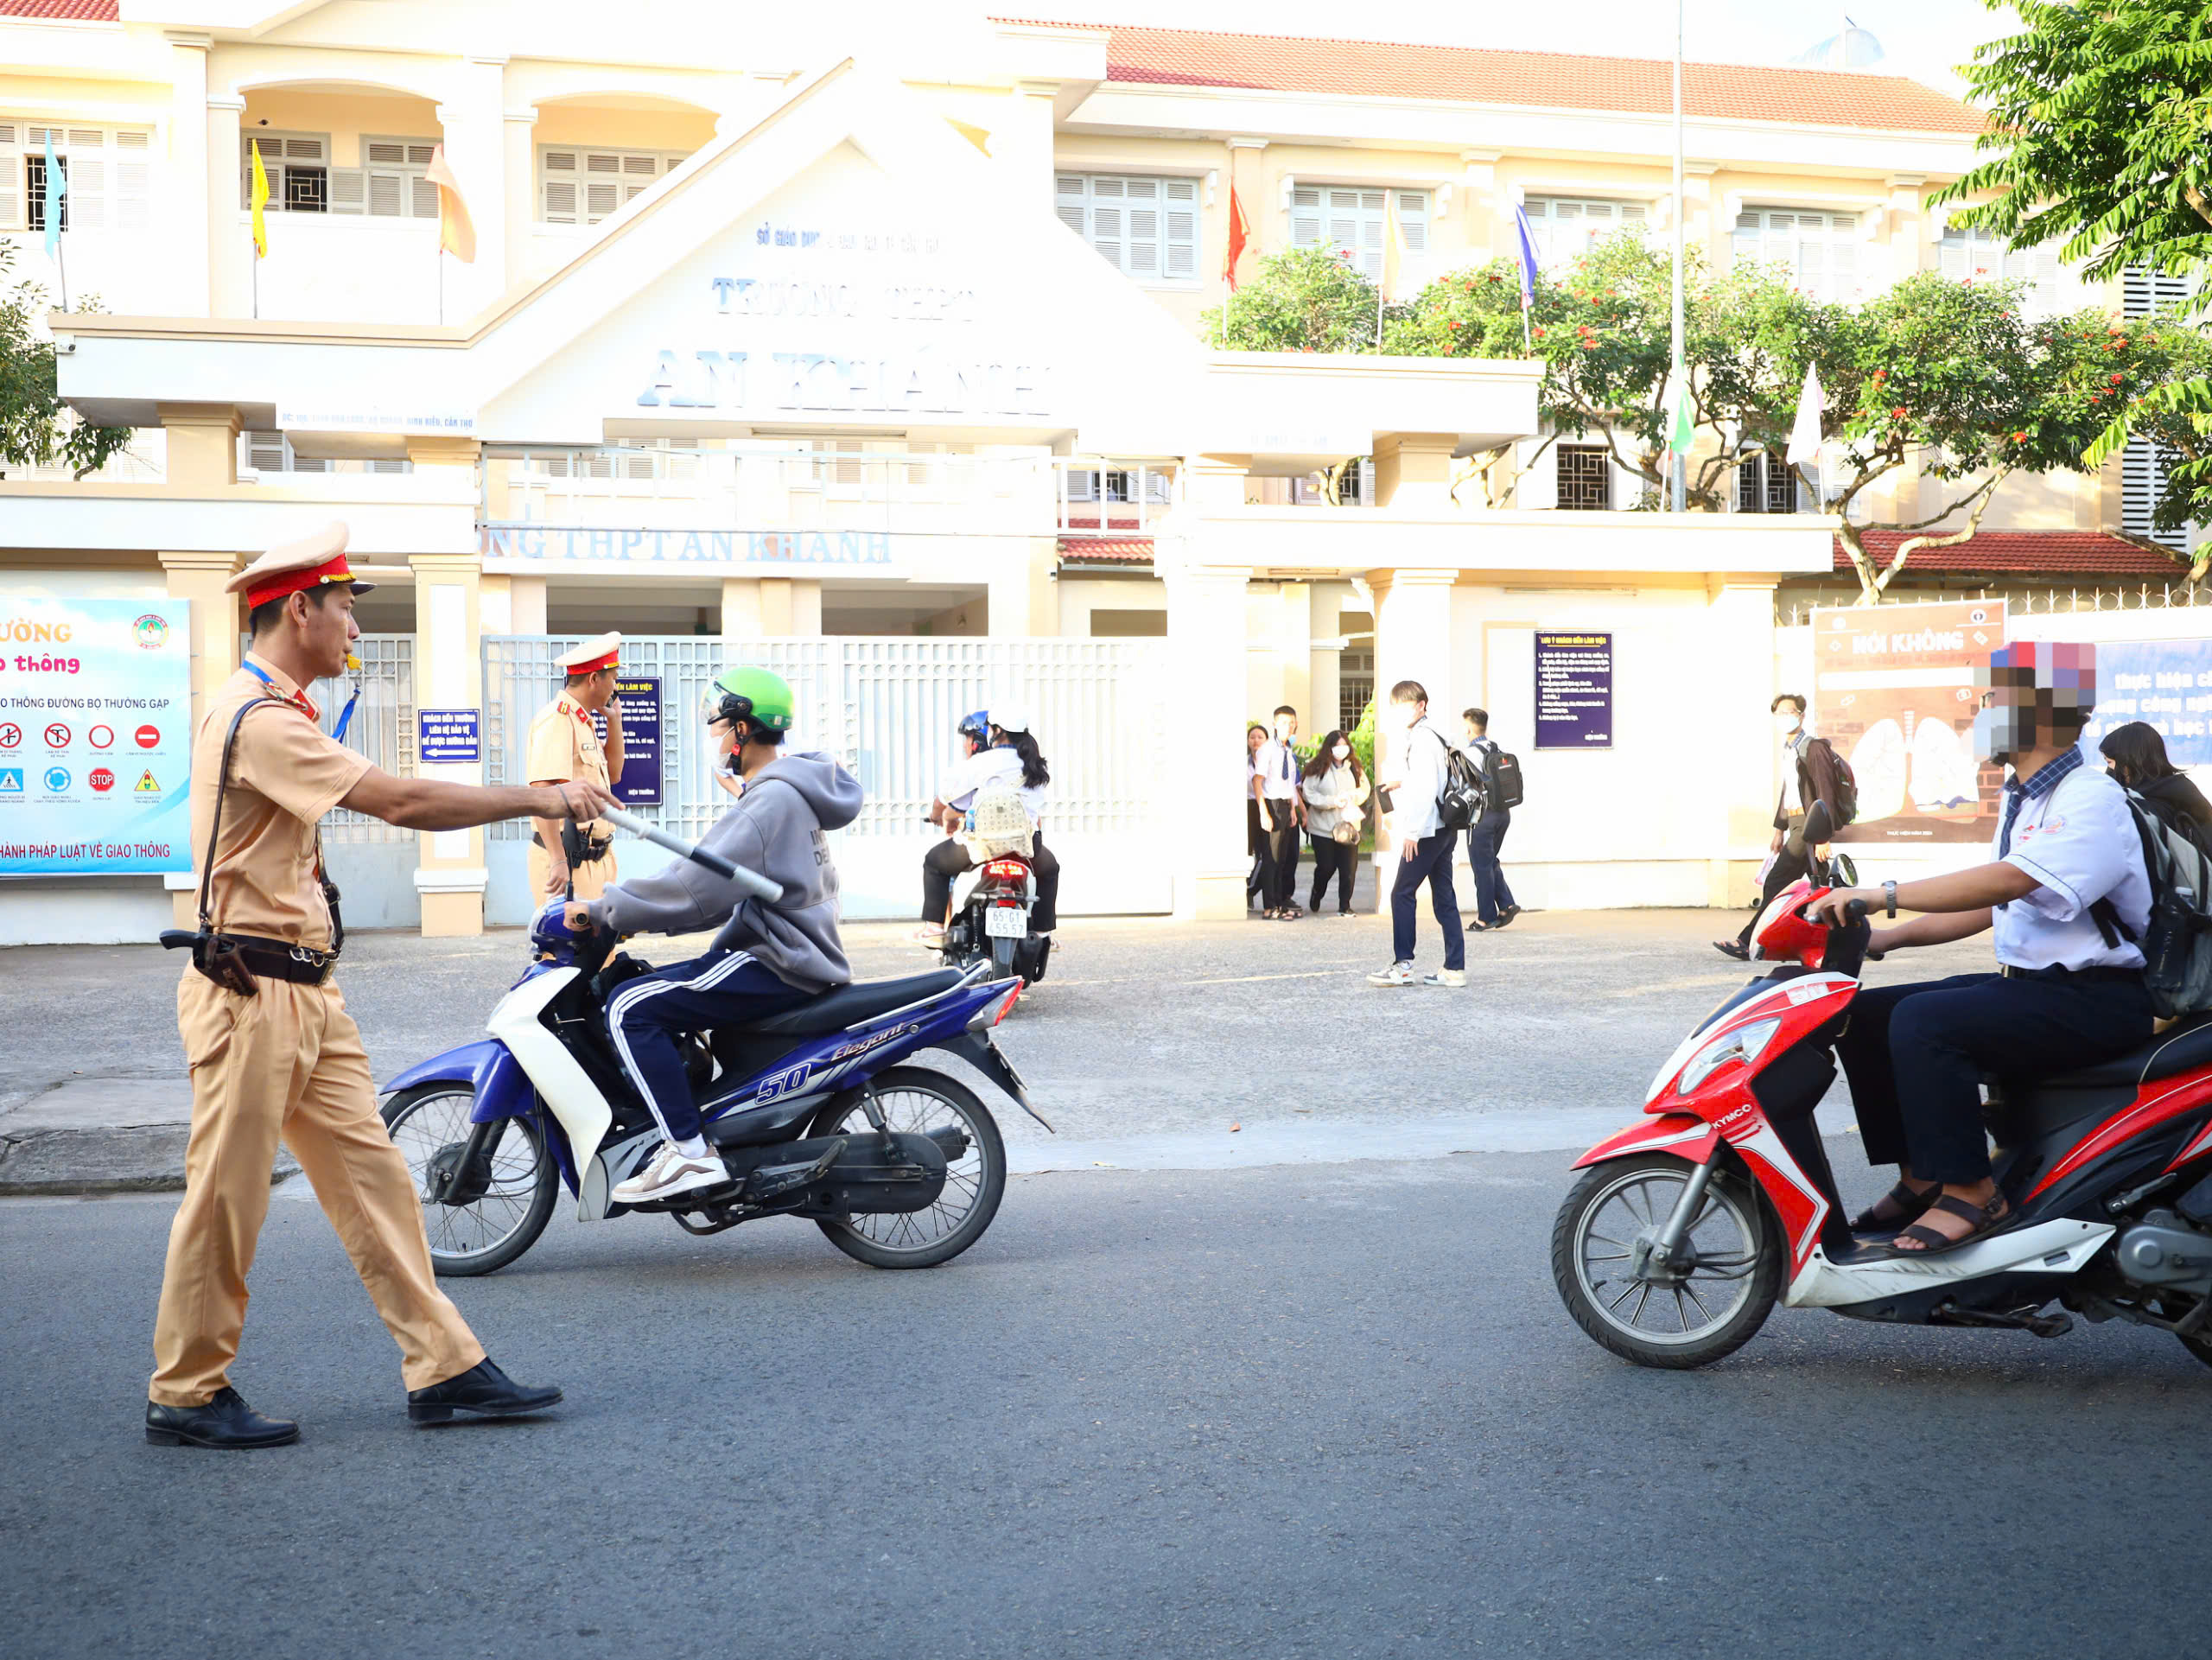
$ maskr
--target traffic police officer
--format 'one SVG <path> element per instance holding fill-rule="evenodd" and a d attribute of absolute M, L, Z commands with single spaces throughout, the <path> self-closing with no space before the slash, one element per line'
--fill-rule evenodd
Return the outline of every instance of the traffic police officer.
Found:
<path fill-rule="evenodd" d="M 556 659 L 566 674 L 563 690 L 535 716 L 529 738 L 528 777 L 535 785 L 588 779 L 610 790 L 620 781 L 625 763 L 619 704 L 614 702 L 620 634 L 610 632 L 582 644 Z M 536 819 L 529 860 L 533 905 L 565 894 L 573 873 L 562 845 L 557 820 Z M 573 870 L 575 900 L 597 899 L 617 877 L 612 825 L 596 820 L 577 826 L 586 843 L 583 858 Z M 607 734 L 603 741 L 596 735 L 591 716 L 604 710 Z"/>
<path fill-rule="evenodd" d="M 484 788 L 388 775 L 321 733 L 308 684 L 344 671 L 359 631 L 351 616 L 359 583 L 345 559 L 346 526 L 337 523 L 259 558 L 227 585 L 245 595 L 253 640 L 241 668 L 212 695 L 194 741 L 191 776 L 192 843 L 201 861 L 199 930 L 164 934 L 163 943 L 193 949 L 178 991 L 179 1023 L 194 1096 L 183 1197 L 172 1227 L 156 1321 L 145 1434 L 154 1444 L 248 1448 L 295 1441 L 298 1426 L 254 1413 L 230 1383 L 279 1137 L 299 1161 L 401 1352 L 410 1419 L 447 1422 L 458 1412 L 505 1416 L 540 1410 L 561 1399 L 559 1390 L 518 1386 L 495 1366 L 433 1277 L 422 1211 L 406 1162 L 383 1125 L 359 1031 L 330 977 L 344 937 L 321 864 L 317 822 L 339 805 L 414 830 L 454 830 L 520 816 L 590 817 L 609 801 L 606 789 L 588 781 L 552 788 Z"/>

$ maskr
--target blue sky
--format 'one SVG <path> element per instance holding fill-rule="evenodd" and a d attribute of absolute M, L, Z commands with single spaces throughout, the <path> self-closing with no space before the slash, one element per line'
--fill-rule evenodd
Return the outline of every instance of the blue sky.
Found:
<path fill-rule="evenodd" d="M 1675 10 L 1661 0 L 1578 0 L 1571 6 L 1470 7 L 1464 0 L 1408 0 L 1373 14 L 1370 26 L 1354 29 L 1341 0 L 1274 0 L 1257 7 L 1249 0 L 1027 0 L 1014 14 L 1039 17 L 1341 38 L 1350 35 L 1375 39 L 1660 57 L 1671 54 Z M 1686 54 L 1694 59 L 1729 62 L 1781 63 L 1840 29 L 1845 13 L 1878 38 L 1886 55 L 1878 69 L 1908 75 L 1955 95 L 1962 90 L 1953 71 L 1982 41 L 2018 29 L 2011 10 L 1992 12 L 1977 0 L 1857 0 L 1847 6 L 1803 6 L 1781 0 L 1685 0 Z"/>

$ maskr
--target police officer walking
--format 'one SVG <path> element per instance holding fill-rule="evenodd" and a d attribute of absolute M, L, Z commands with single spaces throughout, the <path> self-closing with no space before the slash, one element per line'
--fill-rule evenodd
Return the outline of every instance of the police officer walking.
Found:
<path fill-rule="evenodd" d="M 620 634 L 610 632 L 582 644 L 556 659 L 565 673 L 564 690 L 537 714 L 530 731 L 527 775 L 533 785 L 550 785 L 569 781 L 591 781 L 609 791 L 621 779 L 625 757 L 619 704 L 615 701 Z M 536 817 L 529 861 L 534 905 L 565 894 L 573 874 L 575 900 L 596 900 L 617 877 L 612 826 L 599 819 L 577 825 L 584 847 L 572 872 L 556 819 Z M 591 715 L 603 710 L 607 732 L 603 741 L 594 729 Z"/>
<path fill-rule="evenodd" d="M 335 889 L 324 878 L 317 824 L 336 805 L 422 830 L 461 829 L 517 817 L 590 818 L 611 800 L 604 785 L 589 780 L 549 788 L 486 788 L 390 776 L 321 733 L 306 685 L 348 666 L 358 592 L 345 557 L 346 527 L 335 523 L 302 541 L 272 550 L 227 584 L 245 594 L 253 640 L 241 668 L 213 695 L 194 742 L 191 832 L 201 862 L 198 931 L 165 934 L 163 943 L 193 949 L 178 991 L 179 1024 L 194 1094 L 183 1198 L 172 1227 L 156 1321 L 145 1435 L 152 1443 L 242 1449 L 296 1441 L 299 1427 L 255 1413 L 228 1377 L 244 1325 L 247 1285 L 280 1136 L 302 1167 L 401 1352 L 411 1421 L 448 1422 L 458 1413 L 505 1417 L 542 1410 L 562 1399 L 558 1389 L 518 1386 L 495 1365 L 434 1279 L 420 1204 L 405 1161 L 382 1123 L 360 1034 L 331 976 L 344 940 Z"/>

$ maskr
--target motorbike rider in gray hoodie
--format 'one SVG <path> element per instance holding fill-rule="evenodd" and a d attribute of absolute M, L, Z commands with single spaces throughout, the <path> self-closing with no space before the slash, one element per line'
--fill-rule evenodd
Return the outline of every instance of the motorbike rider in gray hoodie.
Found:
<path fill-rule="evenodd" d="M 770 1017 L 852 979 L 838 933 L 839 886 L 823 833 L 852 823 L 863 800 L 860 783 L 826 754 L 785 754 L 782 747 L 793 716 L 789 684 L 765 668 L 726 669 L 709 690 L 709 728 L 726 728 L 731 735 L 730 766 L 744 782 L 739 801 L 703 836 L 699 845 L 782 885 L 782 898 L 765 902 L 686 860 L 655 875 L 620 882 L 581 909 L 596 929 L 624 935 L 644 932 L 678 933 L 721 925 L 712 944 L 701 957 L 625 982 L 607 1003 L 607 1027 L 622 1062 L 658 1120 L 665 1140 L 649 1163 L 611 1191 L 613 1201 L 628 1204 L 660 1200 L 728 1180 L 725 1167 L 703 1138 L 679 1042 L 685 1033 Z"/>

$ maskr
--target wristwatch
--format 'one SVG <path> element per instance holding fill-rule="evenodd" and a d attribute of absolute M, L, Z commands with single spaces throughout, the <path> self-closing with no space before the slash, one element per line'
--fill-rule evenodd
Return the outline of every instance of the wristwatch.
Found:
<path fill-rule="evenodd" d="M 1897 914 L 1897 882 L 1894 879 L 1885 881 L 1883 884 L 1885 903 L 1885 914 L 1888 919 L 1894 919 Z"/>

